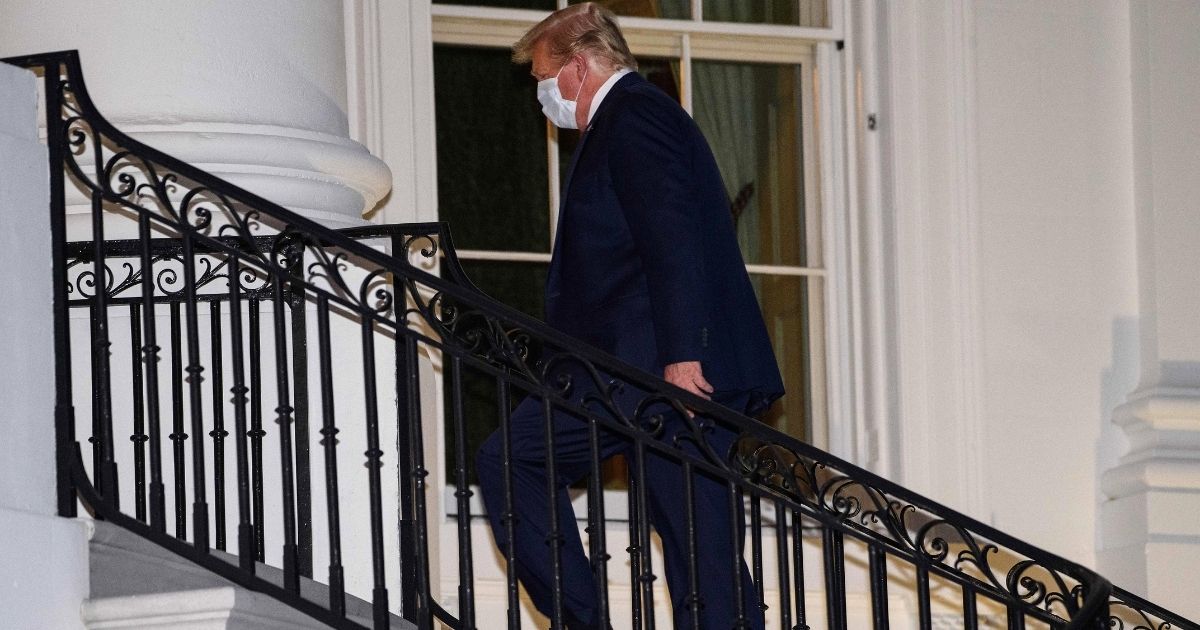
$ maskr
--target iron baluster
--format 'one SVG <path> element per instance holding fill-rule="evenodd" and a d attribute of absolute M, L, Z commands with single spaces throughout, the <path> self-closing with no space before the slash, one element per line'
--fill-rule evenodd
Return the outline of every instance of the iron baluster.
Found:
<path fill-rule="evenodd" d="M 397 476 L 400 498 L 399 550 L 402 558 L 413 558 L 414 562 L 402 562 L 400 568 L 401 611 L 404 619 L 416 623 L 418 618 L 420 588 L 417 568 L 419 551 L 417 542 L 414 487 L 412 475 L 413 467 L 411 425 L 418 420 L 413 417 L 411 382 L 418 376 L 412 373 L 408 355 L 409 338 L 400 327 L 394 338 L 395 366 L 396 370 Z M 394 237 L 392 241 L 392 250 L 395 255 L 403 250 L 403 243 Z M 398 304 L 397 311 L 403 312 Z M 403 321 L 399 314 L 398 320 Z"/>
<path fill-rule="evenodd" d="M 266 432 L 263 427 L 263 411 L 261 327 L 260 315 L 261 301 L 256 297 L 250 297 L 248 307 L 248 324 L 250 329 L 249 352 L 252 359 L 250 363 L 250 429 L 247 435 L 250 439 L 251 465 L 252 508 L 256 559 L 261 562 L 265 560 L 265 518 L 264 495 L 263 442 Z"/>
<path fill-rule="evenodd" d="M 99 422 L 94 424 L 99 430 L 93 436 L 99 440 L 99 461 L 95 469 L 101 495 L 114 509 L 119 509 L 117 466 L 114 453 L 114 436 L 111 395 L 111 343 L 109 337 L 108 306 L 108 290 L 109 286 L 104 247 L 104 228 L 103 191 L 93 189 L 91 197 L 91 213 L 93 236 L 93 265 L 95 283 L 92 355 L 94 360 L 93 387 Z M 97 169 L 104 163 L 102 154 L 103 146 L 98 140 L 93 140 L 93 157 Z"/>
<path fill-rule="evenodd" d="M 978 626 L 977 601 L 974 588 L 969 584 L 962 585 L 963 607 L 963 624 L 964 630 L 977 630 Z"/>
<path fill-rule="evenodd" d="M 248 389 L 245 384 L 245 364 L 242 319 L 242 292 L 241 288 L 242 270 L 237 256 L 231 256 L 229 260 L 228 277 L 228 287 L 230 307 L 230 328 L 233 383 L 230 392 L 233 396 L 235 448 L 236 452 L 238 515 L 238 559 L 241 570 L 253 575 L 255 571 L 255 562 L 258 557 L 255 536 L 255 528 L 251 513 L 251 490 L 247 424 Z"/>
<path fill-rule="evenodd" d="M 558 486 L 555 441 L 555 431 L 553 411 L 550 400 L 543 396 L 542 402 L 544 421 L 544 446 L 546 455 L 547 503 L 549 522 L 549 533 L 545 542 L 550 546 L 552 575 L 552 608 L 551 621 L 553 630 L 565 630 L 564 617 L 562 557 L 563 535 L 561 529 L 563 524 L 559 522 L 558 505 Z"/>
<path fill-rule="evenodd" d="M 296 515 L 292 433 L 291 429 L 293 408 L 290 401 L 287 334 L 284 280 L 276 275 L 273 279 L 273 302 L 272 306 L 275 360 L 277 404 L 275 410 L 279 436 L 281 475 L 283 533 L 283 545 L 282 549 L 284 589 L 299 594 L 300 580 L 296 531 Z"/>
<path fill-rule="evenodd" d="M 642 594 L 641 590 L 638 586 L 641 573 L 641 555 L 640 522 L 643 516 L 639 511 L 639 504 L 636 499 L 638 483 L 634 470 L 630 468 L 627 475 L 628 488 L 627 495 L 628 530 L 629 544 L 626 549 L 630 557 L 631 591 L 631 617 L 633 630 L 642 630 L 643 609 Z M 645 614 L 654 614 L 652 610 Z"/>
<path fill-rule="evenodd" d="M 89 353 L 91 382 L 91 434 L 88 439 L 91 446 L 92 468 L 95 473 L 95 480 L 102 497 L 103 495 L 104 462 L 103 447 L 103 415 L 101 409 L 101 395 L 95 376 L 100 372 L 98 354 L 94 351 Z M 98 328 L 98 308 L 93 301 L 89 306 L 89 345 L 94 348 L 99 337 Z"/>
<path fill-rule="evenodd" d="M 324 451 L 327 512 L 329 533 L 329 592 L 330 610 L 337 617 L 345 617 L 344 570 L 342 566 L 337 457 L 338 431 L 335 419 L 333 376 L 333 356 L 330 339 L 329 303 L 325 296 L 320 296 L 317 301 L 318 343 L 322 413 L 321 444 Z"/>
<path fill-rule="evenodd" d="M 461 358 L 452 356 L 451 361 L 450 382 L 453 420 L 455 431 L 455 442 L 454 446 L 457 513 L 456 517 L 459 553 L 459 618 L 465 629 L 475 628 L 473 565 L 471 556 L 470 498 L 473 494 L 469 486 L 467 472 L 466 425 L 463 407 L 463 380 Z"/>
<path fill-rule="evenodd" d="M 367 450 L 364 454 L 368 471 L 370 515 L 370 535 L 371 539 L 373 588 L 372 597 L 374 626 L 378 630 L 390 627 L 383 539 L 382 491 L 381 483 L 382 451 L 380 447 L 377 391 L 376 386 L 376 370 L 374 352 L 374 315 L 368 312 L 359 312 L 361 319 L 366 417 Z"/>
<path fill-rule="evenodd" d="M 225 551 L 227 546 L 226 533 L 226 497 L 224 440 L 229 434 L 224 425 L 224 380 L 223 367 L 222 314 L 219 300 L 212 300 L 210 304 L 210 359 L 212 370 L 213 427 L 209 434 L 213 441 L 214 495 L 215 534 L 216 538 L 215 546 L 218 550 Z"/>
<path fill-rule="evenodd" d="M 877 630 L 889 630 L 889 613 L 888 609 L 886 551 L 881 547 L 874 544 L 868 544 L 869 578 L 871 593 L 873 627 Z"/>
<path fill-rule="evenodd" d="M 731 545 L 730 572 L 732 584 L 731 592 L 734 599 L 735 620 L 734 628 L 741 630 L 749 628 L 749 622 L 745 608 L 745 596 L 742 578 L 743 550 L 743 534 L 740 527 L 734 526 L 731 530 Z M 740 489 L 736 483 L 731 481 L 727 483 L 728 505 L 728 515 L 731 523 L 736 524 L 742 522 L 743 515 L 742 500 Z"/>
<path fill-rule="evenodd" d="M 174 477 L 173 481 L 174 491 L 176 539 L 187 540 L 185 469 L 185 441 L 189 438 L 184 428 L 183 407 L 183 381 L 181 315 L 179 302 L 172 301 L 169 308 L 170 316 L 172 390 L 172 433 L 168 436 L 173 444 Z"/>
<path fill-rule="evenodd" d="M 652 630 L 656 627 L 653 600 L 653 583 L 655 579 L 652 566 L 650 536 L 650 513 L 647 497 L 648 490 L 645 475 L 645 443 L 639 440 L 634 446 L 634 473 L 638 480 L 634 494 L 638 507 L 638 527 L 639 533 L 638 544 L 640 559 L 640 573 L 634 587 L 642 592 L 641 601 L 644 613 L 643 622 L 646 630 Z"/>
<path fill-rule="evenodd" d="M 519 602 L 519 591 L 517 579 L 517 561 L 515 553 L 516 541 L 516 516 L 514 512 L 513 499 L 511 430 L 510 405 L 508 383 L 503 379 L 497 377 L 497 406 L 502 444 L 502 466 L 504 501 L 504 512 L 502 516 L 508 544 L 503 550 L 506 562 L 506 587 L 508 627 L 512 630 L 520 629 L 521 625 Z"/>
<path fill-rule="evenodd" d="M 775 516 L 775 530 L 779 584 L 778 588 L 780 600 L 780 627 L 784 630 L 792 630 L 792 620 L 788 542 L 788 511 L 783 501 L 778 499 L 774 502 Z M 793 544 L 799 544 L 799 540 L 795 540 Z"/>
<path fill-rule="evenodd" d="M 763 573 L 762 516 L 761 499 L 757 494 L 753 494 L 750 499 L 751 515 L 751 525 L 750 529 L 751 537 L 752 573 L 757 605 L 761 611 L 766 611 L 764 579 Z M 745 522 L 744 520 L 735 521 L 735 523 Z"/>
<path fill-rule="evenodd" d="M 295 460 L 296 471 L 295 475 L 296 491 L 298 569 L 301 575 L 311 578 L 313 574 L 313 547 L 309 404 L 308 385 L 307 318 L 305 290 L 302 280 L 304 256 L 302 248 L 296 248 L 297 255 L 290 258 L 291 264 L 288 269 L 289 281 L 286 302 L 290 308 L 292 367 L 292 395 Z"/>
<path fill-rule="evenodd" d="M 1007 608 L 1007 626 L 1008 630 L 1024 630 L 1025 626 L 1025 615 L 1019 606 L 1015 604 L 1010 604 Z"/>
<path fill-rule="evenodd" d="M 918 603 L 918 620 L 921 630 L 932 630 L 932 619 L 930 595 L 929 572 L 928 567 L 923 561 L 916 564 L 916 580 Z"/>
<path fill-rule="evenodd" d="M 847 621 L 843 537 L 843 532 L 827 527 L 823 527 L 823 536 L 824 566 L 829 627 L 833 630 L 847 630 Z"/>
<path fill-rule="evenodd" d="M 593 417 L 589 422 L 589 443 L 591 464 L 589 494 L 590 505 L 589 516 L 589 540 L 591 552 L 590 558 L 597 586 L 597 613 L 599 617 L 596 621 L 597 627 L 604 628 L 610 626 L 610 618 L 607 570 L 607 563 L 610 558 L 607 552 L 606 524 L 602 472 L 601 469 L 599 425 Z M 511 456 L 506 443 L 506 458 Z M 507 507 L 511 514 L 512 509 L 511 500 Z"/>
<path fill-rule="evenodd" d="M 145 366 L 146 405 L 148 414 L 150 453 L 150 487 L 149 491 L 150 523 L 156 532 L 166 532 L 165 493 L 162 466 L 161 417 L 159 391 L 159 365 L 161 348 L 157 345 L 157 328 L 153 257 L 151 251 L 151 238 L 150 217 L 141 213 L 138 218 L 138 247 L 141 265 L 141 311 L 144 333 L 144 344 L 140 350 L 140 356 Z"/>
<path fill-rule="evenodd" d="M 419 630 L 432 630 L 434 621 L 429 568 L 427 511 L 425 497 L 427 471 L 424 466 L 423 428 L 421 418 L 419 365 L 416 340 L 406 327 L 401 327 L 398 332 L 404 339 L 404 350 L 407 400 L 408 405 L 405 426 L 408 430 L 411 467 L 409 482 L 414 504 L 414 536 L 416 551 L 417 609 L 412 616 Z"/>
<path fill-rule="evenodd" d="M 685 523 L 688 554 L 688 580 L 689 590 L 686 601 L 692 624 L 692 630 L 700 630 L 701 626 L 700 612 L 703 606 L 703 602 L 699 588 L 699 575 L 696 523 L 696 512 L 694 490 L 694 474 L 690 462 L 684 461 L 681 466 L 684 484 Z"/>
<path fill-rule="evenodd" d="M 184 217 L 185 229 L 182 236 L 183 250 L 184 290 L 188 364 L 186 368 L 188 384 L 191 422 L 194 438 L 192 442 L 194 546 L 202 553 L 209 552 L 209 534 L 205 463 L 202 380 L 204 370 L 200 358 L 200 349 L 194 247 L 191 234 L 193 227 Z"/>
<path fill-rule="evenodd" d="M 130 350 L 132 378 L 131 382 L 133 425 L 133 433 L 130 438 L 134 446 L 134 466 L 135 482 L 134 486 L 135 506 L 135 516 L 140 521 L 147 522 L 146 501 L 146 465 L 145 444 L 148 439 L 145 430 L 145 421 L 143 391 L 143 377 L 141 355 L 141 327 L 140 308 L 137 303 L 130 303 L 129 308 L 131 352 Z"/>
<path fill-rule="evenodd" d="M 801 511 L 795 510 L 792 514 L 792 553 L 794 569 L 794 590 L 793 595 L 795 600 L 797 628 L 801 630 L 809 630 L 806 620 L 805 582 L 804 569 L 803 528 L 803 517 Z"/>

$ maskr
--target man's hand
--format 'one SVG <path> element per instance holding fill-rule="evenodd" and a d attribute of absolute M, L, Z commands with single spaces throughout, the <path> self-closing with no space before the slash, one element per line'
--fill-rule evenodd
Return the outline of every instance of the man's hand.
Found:
<path fill-rule="evenodd" d="M 705 379 L 700 361 L 686 361 L 666 365 L 664 369 L 664 379 L 668 382 L 707 400 L 711 400 L 711 395 L 714 387 Z"/>

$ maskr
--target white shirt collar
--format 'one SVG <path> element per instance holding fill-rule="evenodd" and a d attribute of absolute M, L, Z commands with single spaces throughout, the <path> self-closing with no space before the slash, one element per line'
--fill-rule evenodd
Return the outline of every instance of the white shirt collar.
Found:
<path fill-rule="evenodd" d="M 589 127 L 597 111 L 600 104 L 607 94 L 619 79 L 632 71 L 627 68 L 622 68 L 609 77 L 602 86 L 598 89 L 591 102 L 588 114 L 587 123 Z"/>

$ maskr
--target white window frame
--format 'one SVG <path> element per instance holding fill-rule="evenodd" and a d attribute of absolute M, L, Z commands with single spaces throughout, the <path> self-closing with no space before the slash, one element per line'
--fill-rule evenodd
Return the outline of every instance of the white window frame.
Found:
<path fill-rule="evenodd" d="M 821 266 L 800 266 L 747 264 L 747 271 L 752 274 L 784 275 L 816 278 L 826 285 L 809 291 L 808 311 L 815 320 L 810 326 L 824 333 L 812 336 L 811 364 L 812 396 L 811 438 L 815 445 L 836 450 L 842 439 L 831 439 L 829 421 L 834 415 L 827 397 L 829 374 L 839 374 L 829 350 L 841 344 L 829 344 L 832 329 L 826 301 L 832 288 L 827 256 L 832 253 L 829 236 L 831 201 L 830 189 L 844 186 L 830 180 L 842 175 L 825 167 L 826 142 L 838 134 L 827 133 L 820 123 L 836 118 L 819 110 L 832 103 L 812 98 L 816 81 L 835 86 L 838 82 L 815 76 L 812 68 L 823 75 L 820 61 L 842 38 L 844 6 L 837 0 L 830 3 L 829 28 L 704 22 L 693 20 L 621 17 L 621 27 L 634 54 L 640 56 L 680 59 L 681 101 L 688 113 L 692 113 L 692 59 L 765 63 L 799 63 L 804 70 L 802 91 L 807 105 L 817 104 L 814 123 L 803 125 L 805 200 L 805 210 L 817 209 L 820 232 L 809 230 L 813 251 L 821 252 Z M 431 9 L 432 39 L 435 44 L 507 48 L 547 14 L 542 11 L 434 4 Z M 517 252 L 462 249 L 457 253 L 463 260 L 489 260 L 549 262 L 556 227 L 560 196 L 557 130 L 550 124 L 547 142 L 550 239 L 544 252 Z M 693 1 L 693 16 L 699 18 L 701 1 Z M 559 0 L 559 7 L 567 6 L 566 0 Z M 814 114 L 805 108 L 806 117 Z"/>
<path fill-rule="evenodd" d="M 818 168 L 810 173 L 818 179 L 822 258 L 825 287 L 823 351 L 825 371 L 826 423 L 814 423 L 814 442 L 842 458 L 869 465 L 881 455 L 876 436 L 886 432 L 888 417 L 871 411 L 888 395 L 880 365 L 869 365 L 863 358 L 880 356 L 879 309 L 885 309 L 878 286 L 880 202 L 872 174 L 879 158 L 876 136 L 858 130 L 865 119 L 864 107 L 876 107 L 879 87 L 869 72 L 862 78 L 855 44 L 865 45 L 862 58 L 869 61 L 874 38 L 871 11 L 848 0 L 829 0 L 829 29 L 622 18 L 620 23 L 637 55 L 677 57 L 685 44 L 693 56 L 705 57 L 705 51 L 726 53 L 751 37 L 755 44 L 729 60 L 769 62 L 803 51 L 810 57 L 798 61 L 816 69 L 816 138 L 804 138 L 806 148 L 817 147 Z M 385 160 L 394 172 L 392 196 L 373 215 L 374 220 L 388 222 L 425 221 L 437 219 L 433 76 L 433 43 L 508 46 L 544 16 L 545 12 L 437 5 L 430 0 L 346 0 L 348 104 L 352 136 Z M 455 547 L 453 482 L 445 476 L 445 425 L 438 355 L 421 362 L 429 495 L 431 578 L 441 586 L 443 603 L 452 607 L 454 597 L 452 556 L 439 551 Z M 490 557 L 490 535 L 481 520 L 472 526 L 477 559 Z M 477 589 L 501 591 L 503 574 L 487 576 L 485 563 L 476 567 Z M 613 494 L 607 516 L 619 521 L 626 507 L 622 492 Z M 685 33 L 674 42 L 661 42 L 663 31 Z M 690 80 L 681 86 L 681 97 L 690 100 Z M 477 494 L 472 503 L 472 514 L 481 514 Z M 859 199 L 859 170 L 865 187 Z M 579 505 L 576 512 L 586 514 L 586 506 Z M 488 255 L 476 251 L 475 260 Z"/>
<path fill-rule="evenodd" d="M 805 167 L 806 189 L 819 197 L 805 209 L 820 208 L 822 268 L 797 273 L 823 278 L 823 294 L 824 333 L 810 352 L 822 355 L 824 403 L 824 421 L 812 419 L 814 443 L 852 462 L 869 462 L 877 455 L 871 441 L 878 429 L 864 413 L 864 354 L 875 354 L 866 344 L 879 342 L 862 334 L 864 322 L 862 271 L 860 229 L 857 211 L 857 120 L 860 97 L 853 43 L 847 41 L 851 0 L 829 0 L 829 29 L 813 29 L 796 26 L 716 23 L 624 17 L 619 21 L 636 55 L 686 58 L 757 62 L 798 62 L 816 70 L 816 123 L 804 146 L 816 149 L 817 169 Z M 432 43 L 507 47 L 544 16 L 545 12 L 432 4 L 432 0 L 412 0 L 396 4 L 387 0 L 347 0 L 348 110 L 352 134 L 393 167 L 395 191 L 373 218 L 384 222 L 428 221 L 437 219 L 437 170 L 430 157 L 435 154 Z M 455 573 L 453 566 L 444 566 L 439 548 L 455 546 L 453 486 L 445 474 L 445 429 L 438 356 L 427 356 L 432 365 L 422 367 L 422 401 L 426 401 L 427 468 L 430 472 L 431 558 L 434 584 Z M 624 493 L 612 493 L 605 512 L 615 522 L 625 513 Z M 483 522 L 472 525 L 476 548 L 491 540 Z M 690 66 L 682 73 L 681 98 L 690 106 Z M 480 564 L 477 576 L 480 588 L 494 580 Z M 446 582 L 445 605 L 452 605 L 454 590 Z M 485 259 L 489 253 L 475 251 L 462 258 Z M 783 270 L 748 266 L 749 272 L 778 272 Z M 558 190 L 553 190 L 551 207 L 557 209 Z M 549 260 L 551 254 L 538 252 L 528 255 Z M 472 514 L 481 512 L 476 492 Z M 664 34 L 675 32 L 677 41 L 665 41 Z M 698 18 L 700 0 L 694 0 L 694 18 Z M 546 153 L 557 161 L 557 149 Z M 586 504 L 577 509 L 586 515 Z"/>

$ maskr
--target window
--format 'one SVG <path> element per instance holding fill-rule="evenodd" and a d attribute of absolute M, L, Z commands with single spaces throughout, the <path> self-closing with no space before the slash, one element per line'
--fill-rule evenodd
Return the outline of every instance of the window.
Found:
<path fill-rule="evenodd" d="M 769 24 L 820 27 L 828 27 L 828 6 L 825 0 L 602 0 L 601 2 L 620 16 L 644 17 L 674 19 L 698 19 L 719 22 Z M 451 5 L 464 5 L 549 11 L 571 4 L 579 4 L 584 0 L 436 0 L 438 4 Z"/>
<path fill-rule="evenodd" d="M 801 439 L 820 442 L 825 414 L 824 317 L 827 286 L 822 241 L 816 126 L 815 42 L 831 40 L 829 3 L 815 0 L 606 0 L 617 14 L 643 74 L 683 104 L 706 134 L 724 178 L 742 252 L 765 317 L 788 392 L 764 420 Z M 473 280 L 487 293 L 534 316 L 542 317 L 542 291 L 554 236 L 561 183 L 578 133 L 557 130 L 542 117 L 528 69 L 509 62 L 509 46 L 549 11 L 568 4 L 568 0 L 436 0 L 433 9 L 433 28 L 440 216 L 451 223 L 463 263 Z M 482 387 L 471 402 L 476 410 L 468 420 L 469 444 L 476 445 L 495 428 L 494 391 Z"/>

